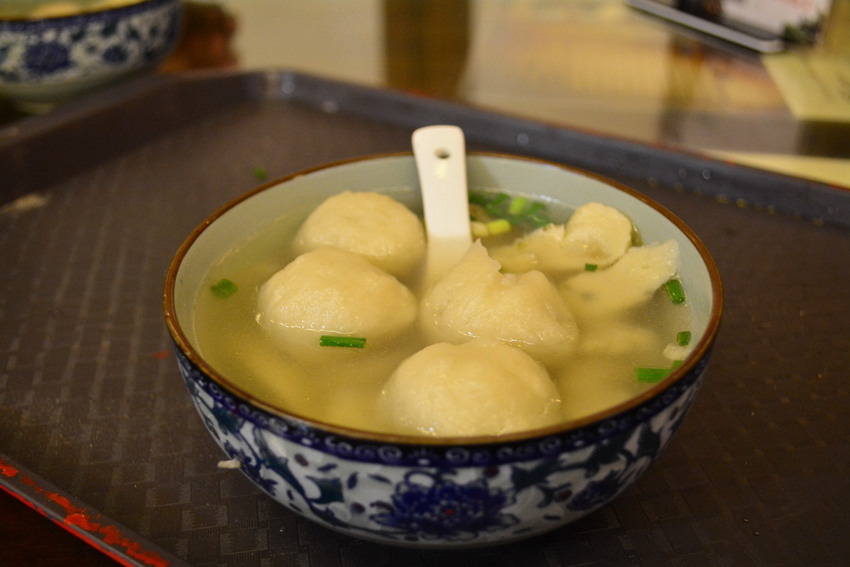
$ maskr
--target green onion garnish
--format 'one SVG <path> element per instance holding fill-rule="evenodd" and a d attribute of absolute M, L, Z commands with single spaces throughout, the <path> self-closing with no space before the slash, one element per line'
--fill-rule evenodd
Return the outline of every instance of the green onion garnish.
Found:
<path fill-rule="evenodd" d="M 531 203 L 526 211 L 527 214 L 534 214 L 543 212 L 546 207 L 545 203 L 539 202 L 535 202 Z"/>
<path fill-rule="evenodd" d="M 485 209 L 487 213 L 491 216 L 495 217 L 502 214 L 502 204 L 509 201 L 510 199 L 509 195 L 502 193 L 500 193 L 485 205 Z"/>
<path fill-rule="evenodd" d="M 677 279 L 670 279 L 663 285 L 673 303 L 678 304 L 685 302 L 686 297 L 681 282 Z"/>
<path fill-rule="evenodd" d="M 690 343 L 691 335 L 691 331 L 679 331 L 676 338 L 678 346 L 686 346 Z"/>
<path fill-rule="evenodd" d="M 643 244 L 642 236 L 637 227 L 633 221 L 632 226 L 631 242 L 632 246 L 637 247 L 642 246 Z"/>
<path fill-rule="evenodd" d="M 590 272 L 595 272 L 598 268 L 598 264 L 586 263 L 584 267 L 584 270 Z"/>
<path fill-rule="evenodd" d="M 526 217 L 529 225 L 538 228 L 545 227 L 553 222 L 547 217 L 540 215 L 530 215 Z"/>
<path fill-rule="evenodd" d="M 670 369 L 666 368 L 650 367 L 637 367 L 635 371 L 638 382 L 651 383 L 660 381 L 670 374 Z"/>
<path fill-rule="evenodd" d="M 681 360 L 677 360 L 672 363 L 671 368 L 653 367 L 639 367 L 635 368 L 635 372 L 638 382 L 651 383 L 658 382 L 664 379 L 683 363 Z"/>
<path fill-rule="evenodd" d="M 486 227 L 489 235 L 497 235 L 506 233 L 511 230 L 511 223 L 506 219 L 498 219 L 486 223 Z"/>
<path fill-rule="evenodd" d="M 223 278 L 211 286 L 212 292 L 218 297 L 224 299 L 228 298 L 238 290 L 238 286 L 233 281 Z"/>
<path fill-rule="evenodd" d="M 549 225 L 552 221 L 547 217 L 543 213 L 546 207 L 545 203 L 537 202 L 533 202 L 525 211 L 524 215 L 527 223 L 537 228 Z"/>
<path fill-rule="evenodd" d="M 508 207 L 507 211 L 509 215 L 519 215 L 523 212 L 525 208 L 528 200 L 524 197 L 517 197 L 512 199 Z"/>
<path fill-rule="evenodd" d="M 366 344 L 366 339 L 358 337 L 337 336 L 329 335 L 322 335 L 319 342 L 319 346 L 358 348 L 364 348 Z"/>
<path fill-rule="evenodd" d="M 256 166 L 255 168 L 254 166 L 253 173 L 254 177 L 258 180 L 265 180 L 267 177 L 267 173 L 266 169 L 260 166 Z"/>
<path fill-rule="evenodd" d="M 500 193 L 494 195 L 476 191 L 469 191 L 469 203 L 482 207 L 491 220 L 506 219 L 514 226 L 530 226 L 536 228 L 548 225 L 552 222 L 543 213 L 546 207 L 545 203 L 537 202 L 529 202 L 527 198 L 522 196 L 511 198 L 508 194 Z M 486 219 L 473 219 L 477 220 L 486 221 Z"/>

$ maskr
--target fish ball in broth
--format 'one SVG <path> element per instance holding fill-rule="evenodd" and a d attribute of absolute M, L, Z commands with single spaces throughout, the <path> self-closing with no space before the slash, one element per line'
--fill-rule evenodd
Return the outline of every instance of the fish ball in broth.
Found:
<path fill-rule="evenodd" d="M 272 276 L 261 286 L 258 297 L 259 320 L 279 344 L 300 349 L 306 347 L 318 349 L 321 335 L 332 335 L 362 337 L 372 342 L 390 340 L 412 326 L 416 318 L 417 302 L 411 291 L 392 276 L 380 269 L 358 254 L 331 247 L 323 247 L 301 255 Z"/>
<path fill-rule="evenodd" d="M 356 192 L 346 191 L 328 198 L 310 214 L 298 231 L 293 244 L 296 253 L 302 253 L 324 246 L 332 246 L 360 254 L 380 268 L 401 279 L 407 278 L 414 274 L 423 260 L 426 248 L 424 227 L 419 218 L 404 205 L 386 195 L 374 192 Z"/>
<path fill-rule="evenodd" d="M 558 391 L 546 370 L 532 358 L 520 350 L 495 340 L 479 339 L 460 345 L 437 343 L 424 348 L 404 361 L 387 381 L 381 396 L 381 409 L 401 432 L 412 432 L 434 436 L 497 435 L 551 425 L 560 421 Z"/>

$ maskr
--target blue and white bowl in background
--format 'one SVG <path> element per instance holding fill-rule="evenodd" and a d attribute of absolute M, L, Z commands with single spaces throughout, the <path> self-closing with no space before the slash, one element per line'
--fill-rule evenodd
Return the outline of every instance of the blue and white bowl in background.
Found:
<path fill-rule="evenodd" d="M 182 25 L 182 5 L 180 0 L 104 1 L 85 1 L 54 3 L 58 10 L 52 11 L 50 2 L 28 3 L 41 11 L 29 16 L 12 8 L 17 3 L 12 0 L 0 15 L 0 95 L 11 99 L 25 108 L 59 103 L 125 78 L 144 69 L 150 69 L 167 57 L 177 45 Z M 74 5 L 79 5 L 79 12 L 73 11 Z"/>
<path fill-rule="evenodd" d="M 299 416 L 256 398 L 240 386 L 238 377 L 219 374 L 201 355 L 193 329 L 193 307 L 208 270 L 231 246 L 262 225 L 287 218 L 294 224 L 329 195 L 344 190 L 397 191 L 409 187 L 411 200 L 419 199 L 416 166 L 410 154 L 357 159 L 311 170 L 265 184 L 218 210 L 192 233 L 177 252 L 166 277 L 164 308 L 167 326 L 175 344 L 179 370 L 202 421 L 224 453 L 222 457 L 283 506 L 322 525 L 356 537 L 389 544 L 433 549 L 495 545 L 535 536 L 573 522 L 607 504 L 646 471 L 670 441 L 691 406 L 702 383 L 720 321 L 722 306 L 721 283 L 715 264 L 702 243 L 685 224 L 662 207 L 631 190 L 579 171 L 538 160 L 472 153 L 467 160 L 469 186 L 482 185 L 576 207 L 590 200 L 604 202 L 628 214 L 649 241 L 676 239 L 680 250 L 680 275 L 693 309 L 693 351 L 675 371 L 637 398 L 573 422 L 503 437 L 439 439 L 359 431 Z"/>

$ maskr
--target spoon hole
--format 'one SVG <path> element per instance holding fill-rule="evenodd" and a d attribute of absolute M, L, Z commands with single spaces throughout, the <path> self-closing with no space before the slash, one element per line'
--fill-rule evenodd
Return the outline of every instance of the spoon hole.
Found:
<path fill-rule="evenodd" d="M 443 147 L 442 148 L 438 148 L 435 150 L 435 154 L 437 158 L 442 159 L 447 159 L 451 157 L 451 153 L 447 148 Z"/>

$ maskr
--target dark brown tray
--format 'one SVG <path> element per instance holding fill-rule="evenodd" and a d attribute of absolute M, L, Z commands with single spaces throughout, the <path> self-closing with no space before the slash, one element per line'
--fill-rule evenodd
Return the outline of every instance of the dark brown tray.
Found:
<path fill-rule="evenodd" d="M 149 77 L 105 92 L 47 116 L 22 120 L 0 130 L 0 290 L 0 485 L 127 564 L 364 566 L 368 565 L 850 565 L 850 412 L 847 381 L 850 374 L 850 199 L 848 189 L 729 164 L 693 154 L 525 120 L 407 94 L 361 87 L 290 72 Z M 255 489 L 240 473 L 216 468 L 222 456 L 198 418 L 176 370 L 161 312 L 161 293 L 167 264 L 186 235 L 218 206 L 257 185 L 256 166 L 275 177 L 340 158 L 408 149 L 413 128 L 430 123 L 452 123 L 464 127 L 470 147 L 537 156 L 595 171 L 632 186 L 665 205 L 691 225 L 715 256 L 725 283 L 727 309 L 705 386 L 677 437 L 655 465 L 616 501 L 578 523 L 535 539 L 497 549 L 436 553 L 396 549 L 351 539 L 298 518 Z"/>

